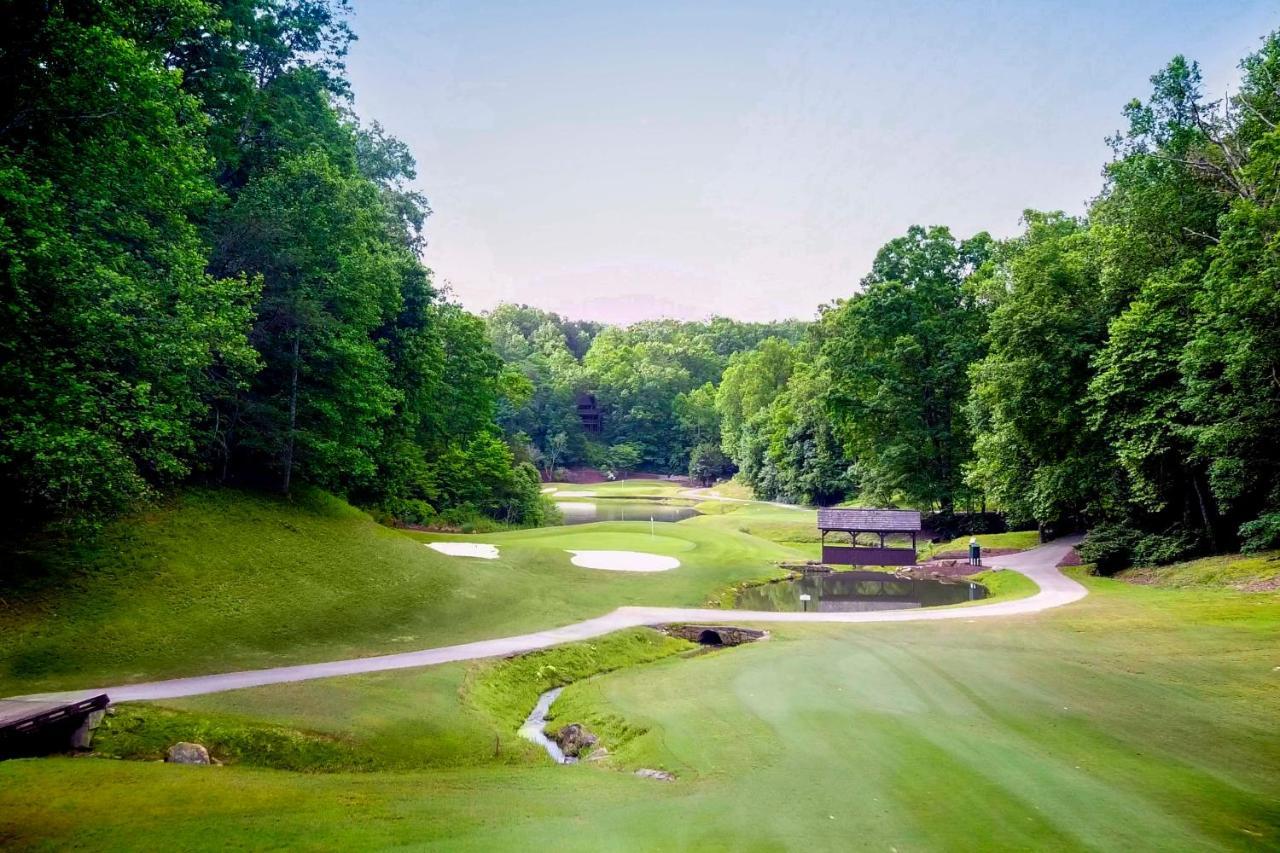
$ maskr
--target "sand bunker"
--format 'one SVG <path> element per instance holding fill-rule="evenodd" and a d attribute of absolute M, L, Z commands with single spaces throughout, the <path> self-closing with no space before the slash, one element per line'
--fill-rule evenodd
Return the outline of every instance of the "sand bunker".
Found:
<path fill-rule="evenodd" d="M 488 544 L 457 542 L 437 542 L 428 543 L 428 547 L 438 552 L 451 556 L 471 557 L 486 559 L 498 559 L 499 553 L 497 546 Z"/>
<path fill-rule="evenodd" d="M 595 496 L 596 492 L 588 490 L 563 490 L 557 492 L 557 497 L 571 497 L 578 498 Z"/>
<path fill-rule="evenodd" d="M 609 571 L 654 572 L 666 571 L 677 568 L 681 565 L 679 560 L 673 557 L 630 551 L 598 550 L 568 550 L 573 556 L 570 560 L 575 566 Z"/>

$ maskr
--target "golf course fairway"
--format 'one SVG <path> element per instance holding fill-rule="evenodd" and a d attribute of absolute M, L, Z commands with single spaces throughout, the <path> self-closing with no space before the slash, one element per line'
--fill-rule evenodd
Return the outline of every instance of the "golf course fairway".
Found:
<path fill-rule="evenodd" d="M 356 849 L 404 845 L 453 849 L 800 849 L 1262 849 L 1280 844 L 1280 713 L 1275 668 L 1280 658 L 1280 603 L 1274 595 L 1153 589 L 1082 577 L 1091 595 L 1063 609 L 1006 619 L 862 625 L 776 625 L 765 642 L 702 655 L 672 657 L 571 684 L 552 710 L 557 724 L 584 720 L 617 748 L 604 763 L 562 767 L 508 733 L 495 755 L 495 731 L 466 698 L 468 680 L 492 662 L 264 687 L 167 702 L 194 721 L 270 725 L 339 741 L 361 760 L 362 771 L 298 772 L 246 766 L 192 768 L 126 761 L 43 759 L 0 763 L 0 836 L 11 845 L 220 848 L 230 832 L 247 845 Z M 675 772 L 673 784 L 636 778 L 638 766 Z"/>

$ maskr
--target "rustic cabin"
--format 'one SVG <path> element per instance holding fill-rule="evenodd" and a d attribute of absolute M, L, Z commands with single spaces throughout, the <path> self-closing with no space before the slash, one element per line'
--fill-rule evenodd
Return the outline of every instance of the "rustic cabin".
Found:
<path fill-rule="evenodd" d="M 603 426 L 603 414 L 596 396 L 591 393 L 585 393 L 578 396 L 577 401 L 577 413 L 584 431 L 591 433 L 601 433 Z"/>

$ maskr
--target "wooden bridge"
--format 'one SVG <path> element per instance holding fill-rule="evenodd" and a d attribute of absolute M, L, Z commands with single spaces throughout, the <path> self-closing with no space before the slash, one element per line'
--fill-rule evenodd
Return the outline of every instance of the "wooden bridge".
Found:
<path fill-rule="evenodd" d="M 92 730 L 101 719 L 109 703 L 108 695 L 103 693 L 75 700 L 10 699 L 0 700 L 0 758 L 35 755 L 68 750 L 88 748 Z"/>

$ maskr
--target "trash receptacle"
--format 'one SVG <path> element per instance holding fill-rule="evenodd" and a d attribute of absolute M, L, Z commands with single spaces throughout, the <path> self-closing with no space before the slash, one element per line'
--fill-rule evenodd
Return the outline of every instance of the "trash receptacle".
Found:
<path fill-rule="evenodd" d="M 971 537 L 969 544 L 969 564 L 976 566 L 981 565 L 981 547 L 975 537 Z"/>

